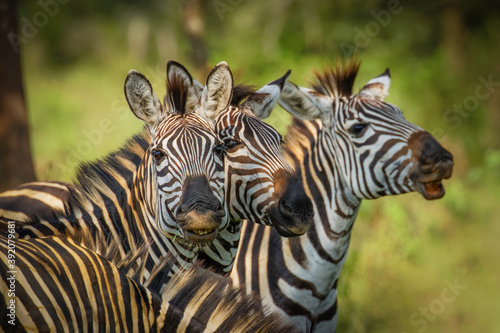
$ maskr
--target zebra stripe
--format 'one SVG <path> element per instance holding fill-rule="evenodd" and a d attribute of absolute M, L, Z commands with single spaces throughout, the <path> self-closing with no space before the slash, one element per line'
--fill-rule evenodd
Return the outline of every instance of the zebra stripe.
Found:
<path fill-rule="evenodd" d="M 36 215 L 43 215 L 49 213 L 54 210 L 62 211 L 69 195 L 68 184 L 56 182 L 33 182 L 24 184 L 10 190 L 0 193 L 0 215 L 8 219 L 25 221 Z"/>
<path fill-rule="evenodd" d="M 346 259 L 352 230 L 362 199 L 374 199 L 381 196 L 405 193 L 417 190 L 427 199 L 436 199 L 445 194 L 440 180 L 450 177 L 453 164 L 451 155 L 428 133 L 405 120 L 401 111 L 395 106 L 381 101 L 387 93 L 389 81 L 388 71 L 371 81 L 356 95 L 352 95 L 352 88 L 359 64 L 353 64 L 345 70 L 337 69 L 318 76 L 318 81 L 311 90 L 287 83 L 279 103 L 288 111 L 304 120 L 294 119 L 286 138 L 285 155 L 303 181 L 306 192 L 312 199 L 315 213 L 313 224 L 306 234 L 295 239 L 287 239 L 278 236 L 274 230 L 258 225 L 243 223 L 240 246 L 231 277 L 236 285 L 252 286 L 252 290 L 259 295 L 263 303 L 269 304 L 269 313 L 280 313 L 294 321 L 297 329 L 304 332 L 335 332 L 337 320 L 337 285 L 341 270 Z"/>
<path fill-rule="evenodd" d="M 174 272 L 193 263 L 197 258 L 201 245 L 180 237 L 172 241 L 179 231 L 178 211 L 186 198 L 185 184 L 201 174 L 205 180 L 206 191 L 202 208 L 191 205 L 186 214 L 200 215 L 201 209 L 208 210 L 209 217 L 224 207 L 223 190 L 223 169 L 222 158 L 213 149 L 221 143 L 215 134 L 213 123 L 207 121 L 200 111 L 178 110 L 172 108 L 183 102 L 173 101 L 171 96 L 183 96 L 185 82 L 175 75 L 169 75 L 168 88 L 169 94 L 163 107 L 159 104 L 146 79 L 137 72 L 130 72 L 126 82 L 126 94 L 131 107 L 138 117 L 147 123 L 149 128 L 141 135 L 136 137 L 121 150 L 100 162 L 83 165 L 78 176 L 78 191 L 70 191 L 69 203 L 64 214 L 35 221 L 18 230 L 20 237 L 37 237 L 54 234 L 77 235 L 82 230 L 88 230 L 95 237 L 103 235 L 119 242 L 119 251 L 122 257 L 136 249 L 137 245 L 152 240 L 146 265 L 151 268 L 153 263 L 168 253 L 173 253 L 178 260 L 173 268 Z M 218 230 L 224 230 L 229 222 L 227 214 L 218 217 Z M 201 192 L 191 194 L 198 198 L 204 194 L 202 189 L 196 189 Z M 194 233 L 205 228 L 201 225 L 191 229 Z"/>
<path fill-rule="evenodd" d="M 269 113 L 275 102 L 269 101 L 270 96 L 278 97 L 287 74 L 283 79 L 271 83 L 274 87 L 263 87 L 268 90 L 277 89 L 274 94 L 260 92 L 244 91 L 245 87 L 235 88 L 234 104 L 240 104 L 238 98 L 246 100 L 240 107 L 234 106 L 221 111 L 215 122 L 218 132 L 224 143 L 237 142 L 239 148 L 233 149 L 228 147 L 225 158 L 226 173 L 231 175 L 225 179 L 238 184 L 248 184 L 236 193 L 227 190 L 226 202 L 231 212 L 235 211 L 233 202 L 243 199 L 248 207 L 243 207 L 246 212 L 259 210 L 259 214 L 230 214 L 234 217 L 226 229 L 221 231 L 213 241 L 194 245 L 185 243 L 180 235 L 174 235 L 172 241 L 157 231 L 163 228 L 144 220 L 144 215 L 153 215 L 156 209 L 154 202 L 159 202 L 151 188 L 142 184 L 151 182 L 147 167 L 151 162 L 151 152 L 158 148 L 158 143 L 151 142 L 147 133 L 135 137 L 120 151 L 101 161 L 83 166 L 78 177 L 81 195 L 71 195 L 65 218 L 58 215 L 56 219 L 44 218 L 18 229 L 20 237 L 37 237 L 65 232 L 71 234 L 77 234 L 81 228 L 88 229 L 95 235 L 105 234 L 121 240 L 120 253 L 124 256 L 142 242 L 151 239 L 150 256 L 147 260 L 147 268 L 168 253 L 173 253 L 178 261 L 172 272 L 178 272 L 180 267 L 186 267 L 196 260 L 202 259 L 219 273 L 226 273 L 231 269 L 238 245 L 241 218 L 250 218 L 258 223 L 260 216 L 266 216 L 266 223 L 274 225 L 282 224 L 281 233 L 293 235 L 305 232 L 311 221 L 312 206 L 304 206 L 303 200 L 310 202 L 301 185 L 276 191 L 275 183 L 296 184 L 297 180 L 292 169 L 281 154 L 281 136 L 271 127 L 260 120 L 257 116 Z M 164 151 L 177 150 L 179 159 L 188 151 L 179 150 L 180 146 L 172 146 L 167 143 L 175 137 L 161 136 Z M 179 182 L 171 185 L 168 181 L 157 188 L 172 191 L 181 187 Z M 285 199 L 294 212 L 282 213 L 279 206 Z M 183 171 L 177 171 L 175 165 L 167 170 L 179 178 Z M 246 150 L 245 163 L 239 162 L 239 150 Z M 271 181 L 264 183 L 254 181 L 256 174 Z M 176 164 L 166 156 L 161 163 Z M 167 121 L 175 122 L 179 117 L 174 115 Z M 189 121 L 192 113 L 183 117 Z M 295 202 L 287 199 L 292 195 Z M 226 188 L 232 188 L 231 184 L 226 184 Z M 170 200 L 166 195 L 164 202 Z M 175 140 L 182 135 L 176 134 Z"/>
<path fill-rule="evenodd" d="M 234 140 L 244 137 L 249 144 L 240 144 L 229 150 L 226 157 L 229 162 L 226 167 L 226 174 L 231 176 L 226 181 L 226 189 L 229 198 L 236 198 L 231 203 L 232 214 L 231 219 L 237 221 L 244 219 L 248 219 L 252 221 L 262 221 L 269 226 L 272 222 L 265 218 L 265 212 L 271 205 L 275 204 L 277 199 L 273 196 L 275 189 L 274 185 L 276 174 L 282 170 L 290 174 L 295 172 L 284 158 L 281 151 L 281 135 L 270 126 L 262 122 L 247 110 L 232 107 L 218 119 L 216 128 L 222 141 Z M 251 202 L 253 193 L 260 194 L 258 200 Z M 231 124 L 243 124 L 246 126 L 231 126 Z M 260 147 L 270 147 L 264 150 Z M 243 176 L 251 181 L 242 179 Z M 247 196 L 241 195 L 246 192 Z"/>
<path fill-rule="evenodd" d="M 141 273 L 140 269 L 126 274 L 126 266 L 147 252 L 140 250 L 136 253 L 130 253 L 127 259 L 114 263 L 100 255 L 85 238 L 78 240 L 65 237 L 50 237 L 16 240 L 0 235 L 0 295 L 3 312 L 0 328 L 5 331 L 19 330 L 36 331 L 74 331 L 169 332 L 278 332 L 290 332 L 294 329 L 278 316 L 268 317 L 264 316 L 256 299 L 242 291 L 229 287 L 227 279 L 194 266 L 171 279 L 167 285 L 166 292 L 159 294 L 139 282 Z M 164 260 L 157 263 L 157 269 L 166 264 Z M 7 255 L 14 252 L 13 260 Z"/>

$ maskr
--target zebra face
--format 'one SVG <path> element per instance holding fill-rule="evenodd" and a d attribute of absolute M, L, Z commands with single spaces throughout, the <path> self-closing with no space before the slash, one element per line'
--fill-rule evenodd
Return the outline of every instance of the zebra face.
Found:
<path fill-rule="evenodd" d="M 381 196 L 405 193 L 417 190 L 427 199 L 435 199 L 444 196 L 444 189 L 440 180 L 450 178 L 453 164 L 451 154 L 447 151 L 427 132 L 409 122 L 405 119 L 401 110 L 392 104 L 368 97 L 363 97 L 358 95 L 348 99 L 336 99 L 332 104 L 337 111 L 330 123 L 335 136 L 336 151 L 342 151 L 344 163 L 339 167 L 344 179 L 350 180 L 348 186 L 358 198 L 373 199 Z M 424 173 L 422 161 L 428 156 L 441 156 L 429 168 L 435 171 Z"/>
<path fill-rule="evenodd" d="M 183 115 L 173 115 L 168 117 L 157 126 L 150 150 L 151 170 L 152 177 L 156 190 L 156 208 L 155 212 L 157 225 L 164 235 L 171 237 L 178 235 L 179 241 L 202 242 L 213 240 L 219 232 L 227 228 L 228 220 L 224 206 L 224 174 L 222 154 L 220 148 L 220 142 L 213 130 L 213 125 L 195 113 Z"/>
<path fill-rule="evenodd" d="M 226 150 L 225 155 L 225 173 L 226 203 L 231 213 L 231 220 L 236 221 L 248 219 L 253 222 L 274 226 L 280 235 L 287 237 L 301 235 L 307 231 L 311 223 L 314 214 L 311 199 L 306 195 L 301 183 L 294 173 L 293 169 L 286 161 L 281 152 L 281 135 L 270 126 L 264 123 L 261 119 L 268 117 L 276 104 L 291 71 L 288 71 L 284 76 L 264 86 L 256 92 L 248 87 L 238 86 L 234 88 L 232 102 L 235 106 L 207 113 L 213 118 L 215 117 L 216 131 Z M 203 97 L 207 95 L 202 93 L 200 104 L 202 108 L 206 104 Z M 227 78 L 232 77 L 229 71 Z M 205 90 L 209 85 L 208 79 Z"/>
<path fill-rule="evenodd" d="M 125 91 L 128 103 L 135 115 L 149 126 L 152 140 L 142 164 L 144 179 L 142 183 L 137 185 L 142 191 L 146 199 L 145 206 L 158 231 L 166 237 L 176 239 L 181 243 L 193 244 L 199 242 L 211 242 L 228 224 L 228 216 L 224 202 L 224 176 L 221 144 L 214 130 L 214 122 L 210 118 L 210 114 L 226 108 L 231 98 L 232 81 L 227 82 L 227 64 L 218 64 L 207 79 L 207 87 L 201 91 L 200 87 L 194 83 L 190 75 L 180 64 L 169 62 L 167 69 L 167 95 L 162 106 L 154 93 L 149 82 L 142 74 L 131 70 L 125 84 Z"/>
<path fill-rule="evenodd" d="M 227 150 L 225 159 L 226 189 L 226 198 L 231 214 L 231 219 L 237 221 L 245 219 L 275 227 L 279 234 L 286 237 L 301 235 L 307 231 L 311 223 L 314 214 L 311 200 L 305 193 L 302 184 L 294 174 L 294 170 L 283 157 L 281 149 L 282 136 L 273 128 L 262 121 L 248 108 L 231 107 L 228 111 L 219 116 L 216 122 L 216 129 Z"/>
<path fill-rule="evenodd" d="M 286 110 L 302 119 L 319 120 L 323 128 L 322 147 L 328 147 L 325 151 L 335 163 L 338 181 L 355 196 L 362 199 L 371 199 L 383 196 L 417 191 L 426 199 L 436 199 L 444 196 L 444 188 L 441 181 L 450 177 L 452 173 L 453 163 L 452 155 L 440 145 L 432 135 L 406 120 L 399 108 L 389 103 L 383 102 L 390 84 L 390 75 L 388 70 L 370 81 L 354 96 L 351 91 L 357 69 L 357 65 L 342 76 L 333 71 L 317 76 L 318 81 L 313 90 L 298 87 L 290 83 L 287 84 L 279 102 Z"/>

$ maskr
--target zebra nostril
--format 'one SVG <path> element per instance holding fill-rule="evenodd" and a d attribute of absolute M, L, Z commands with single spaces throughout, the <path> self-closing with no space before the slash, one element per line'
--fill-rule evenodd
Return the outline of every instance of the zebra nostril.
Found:
<path fill-rule="evenodd" d="M 294 213 L 293 209 L 288 202 L 284 199 L 280 200 L 279 208 L 282 214 L 285 215 L 293 215 Z"/>
<path fill-rule="evenodd" d="M 217 215 L 222 217 L 225 216 L 225 212 L 224 207 L 220 204 L 219 204 L 216 209 L 215 211 Z"/>
<path fill-rule="evenodd" d="M 420 164 L 423 165 L 429 165 L 433 163 L 433 159 L 431 157 L 427 156 L 422 156 L 420 160 Z"/>
<path fill-rule="evenodd" d="M 180 205 L 178 209 L 178 213 L 180 214 L 184 214 L 188 212 L 188 209 L 186 205 Z"/>
<path fill-rule="evenodd" d="M 419 161 L 419 166 L 422 172 L 431 172 L 435 163 L 433 159 L 429 156 L 422 156 Z"/>

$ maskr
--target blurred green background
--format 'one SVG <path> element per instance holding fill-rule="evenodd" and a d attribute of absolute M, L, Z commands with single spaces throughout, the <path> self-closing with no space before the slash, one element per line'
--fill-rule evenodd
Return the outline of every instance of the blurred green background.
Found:
<path fill-rule="evenodd" d="M 237 81 L 260 86 L 283 75 L 287 69 L 292 69 L 291 81 L 306 87 L 314 72 L 334 64 L 337 59 L 349 59 L 354 51 L 363 62 L 357 82 L 358 88 L 390 66 L 393 83 L 387 101 L 399 105 L 408 120 L 430 131 L 455 155 L 454 177 L 445 182 L 447 194 L 442 200 L 427 202 L 416 193 L 364 202 L 354 230 L 349 256 L 339 283 L 339 332 L 500 332 L 500 223 L 500 70 L 500 2 L 381 0 L 352 1 L 286 0 L 275 1 L 247 0 L 169 1 L 82 1 L 20 1 L 20 34 L 28 37 L 22 47 L 23 76 L 31 127 L 32 147 L 38 179 L 70 181 L 79 160 L 91 160 L 115 149 L 143 126 L 129 110 L 123 94 L 124 79 L 131 68 L 144 73 L 151 81 L 158 96 L 163 96 L 167 60 L 176 60 L 183 64 L 203 83 L 210 67 L 223 60 L 229 64 Z M 284 134 L 290 117 L 278 107 L 268 121 Z M 453 301 L 445 290 L 455 284 Z"/>

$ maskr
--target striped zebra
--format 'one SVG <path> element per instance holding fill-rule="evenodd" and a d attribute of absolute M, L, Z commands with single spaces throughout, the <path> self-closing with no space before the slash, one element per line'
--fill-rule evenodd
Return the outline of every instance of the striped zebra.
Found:
<path fill-rule="evenodd" d="M 26 221 L 35 216 L 40 215 L 45 215 L 49 214 L 53 211 L 63 211 L 69 196 L 69 190 L 70 184 L 58 182 L 30 182 L 19 186 L 7 191 L 0 193 L 0 216 L 13 220 L 20 221 Z"/>
<path fill-rule="evenodd" d="M 357 94 L 353 94 L 353 84 L 359 68 L 359 63 L 351 62 L 343 70 L 340 66 L 316 75 L 316 81 L 310 90 L 287 82 L 280 99 L 280 105 L 288 111 L 302 120 L 294 119 L 286 137 L 285 155 L 301 178 L 308 194 L 313 201 L 315 213 L 313 223 L 307 234 L 294 239 L 281 238 L 272 229 L 248 223 L 243 223 L 239 250 L 231 276 L 235 284 L 240 284 L 259 295 L 263 303 L 270 304 L 270 312 L 284 314 L 294 321 L 296 328 L 303 332 L 331 332 L 336 330 L 337 320 L 337 286 L 340 273 L 346 259 L 353 225 L 363 199 L 373 199 L 383 196 L 418 191 L 426 200 L 439 199 L 445 194 L 441 180 L 451 177 L 453 165 L 452 155 L 440 145 L 436 139 L 426 131 L 405 120 L 402 111 L 394 105 L 384 102 L 390 83 L 390 74 L 388 68 L 384 73 L 368 82 Z"/>
<path fill-rule="evenodd" d="M 153 159 L 160 167 L 173 157 L 166 153 L 178 146 L 163 142 L 162 149 L 158 148 L 159 143 L 149 139 L 149 133 L 145 133 L 132 139 L 122 150 L 99 162 L 84 165 L 79 172 L 77 189 L 69 188 L 69 202 L 65 214 L 33 221 L 17 229 L 19 237 L 37 237 L 61 233 L 77 234 L 80 230 L 89 228 L 92 234 L 105 234 L 121 241 L 120 251 L 123 257 L 139 243 L 152 239 L 148 267 L 168 253 L 173 253 L 179 262 L 173 267 L 174 273 L 199 259 L 203 260 L 219 273 L 227 273 L 231 268 L 238 246 L 240 222 L 242 218 L 275 226 L 280 234 L 290 236 L 304 233 L 312 220 L 312 205 L 289 165 L 281 154 L 280 146 L 281 136 L 272 128 L 261 121 L 258 117 L 268 115 L 274 105 L 289 74 L 255 92 L 234 88 L 239 105 L 215 109 L 209 96 L 225 97 L 225 104 L 232 96 L 232 76 L 226 64 L 218 65 L 211 73 L 204 88 L 194 80 L 180 64 L 169 63 L 169 94 L 165 105 L 171 104 L 177 108 L 209 110 L 204 116 L 216 117 L 216 127 L 224 136 L 222 145 L 214 147 L 212 156 L 225 156 L 225 167 L 234 186 L 225 185 L 232 190 L 235 206 L 244 210 L 231 209 L 231 220 L 225 228 L 194 226 L 198 229 L 176 229 L 177 225 L 158 224 L 154 219 L 156 209 L 161 210 L 154 203 L 162 202 L 169 203 L 169 197 L 161 200 L 156 199 L 155 187 L 150 186 L 153 177 L 148 166 Z M 140 82 L 132 85 L 126 93 L 131 109 L 159 104 L 146 79 L 135 72 Z M 180 107 L 168 100 L 182 93 L 172 93 L 171 77 L 178 77 L 187 92 Z M 163 216 L 182 222 L 188 219 L 182 205 L 190 205 L 189 201 L 183 202 L 179 199 L 170 199 L 174 204 L 180 204 L 176 214 L 174 208 Z M 156 185 L 160 191 L 163 186 L 170 192 L 175 190 L 203 194 L 199 187 L 184 185 L 179 181 L 173 185 Z M 167 178 L 183 173 L 166 166 L 156 174 Z M 135 113 L 143 120 L 153 117 L 151 123 L 157 122 L 153 109 Z M 182 116 L 175 115 L 173 120 L 185 124 L 189 116 L 198 117 L 195 111 Z M 178 156 L 191 163 L 196 160 L 181 152 Z M 148 97 L 146 101 L 131 102 L 132 97 L 137 99 Z M 158 127 L 165 129 L 165 119 Z M 213 91 L 212 86 L 226 91 Z M 291 184 L 295 186 L 284 186 L 278 184 Z M 239 159 L 243 151 L 245 156 Z"/>
<path fill-rule="evenodd" d="M 293 328 L 278 316 L 267 317 L 262 313 L 258 300 L 242 291 L 228 286 L 228 279 L 194 266 L 168 281 L 166 291 L 161 294 L 147 287 L 147 283 L 139 281 L 144 267 L 127 272 L 131 262 L 141 258 L 147 253 L 140 247 L 136 253 L 130 252 L 127 257 L 113 262 L 114 255 L 113 250 L 101 254 L 98 249 L 111 248 L 108 243 L 96 247 L 94 240 L 80 234 L 81 238 L 75 238 L 52 236 L 39 238 L 14 240 L 14 230 L 9 236 L 0 235 L 0 300 L 1 312 L 0 331 L 9 332 L 17 331 L 44 332 L 110 331 L 119 332 L 292 332 Z M 154 271 L 161 276 L 161 269 L 171 261 L 165 258 L 155 264 Z"/>

